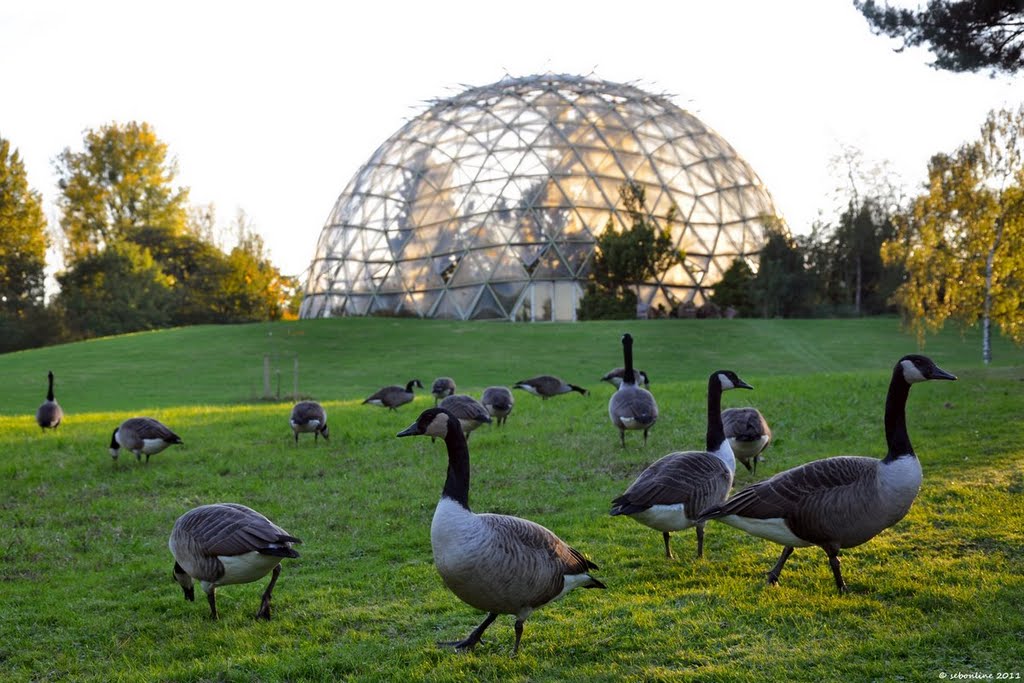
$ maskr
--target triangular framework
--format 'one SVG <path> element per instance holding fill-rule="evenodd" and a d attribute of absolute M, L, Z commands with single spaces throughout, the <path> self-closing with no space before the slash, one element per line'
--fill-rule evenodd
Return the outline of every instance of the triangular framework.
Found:
<path fill-rule="evenodd" d="M 536 292 L 557 290 L 553 283 L 578 282 L 561 291 L 582 291 L 592 262 L 595 240 L 610 222 L 628 227 L 619 191 L 631 181 L 644 186 L 651 221 L 672 233 L 673 243 L 686 257 L 639 287 L 644 303 L 664 308 L 703 300 L 734 258 L 755 262 L 765 239 L 765 217 L 776 215 L 772 199 L 754 171 L 723 138 L 665 96 L 648 93 L 635 86 L 570 75 L 544 74 L 522 78 L 507 78 L 433 103 L 381 145 L 340 194 L 320 235 L 305 287 L 302 317 L 380 314 L 456 318 L 548 319 Z M 562 298 L 551 310 L 556 318 L 572 309 Z"/>

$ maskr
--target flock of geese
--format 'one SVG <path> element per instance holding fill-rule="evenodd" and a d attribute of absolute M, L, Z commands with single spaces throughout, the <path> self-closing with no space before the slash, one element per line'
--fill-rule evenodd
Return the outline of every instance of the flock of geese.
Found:
<path fill-rule="evenodd" d="M 663 534 L 665 555 L 671 559 L 670 533 L 692 528 L 696 530 L 698 558 L 703 555 L 704 525 L 713 519 L 783 546 L 780 558 L 767 575 L 768 584 L 776 584 L 785 563 L 796 547 L 818 546 L 825 551 L 839 593 L 846 591 L 839 560 L 840 550 L 861 545 L 906 516 L 922 483 L 922 470 L 907 433 L 905 411 L 911 385 L 922 381 L 957 379 L 923 355 L 913 354 L 900 358 L 894 366 L 885 402 L 884 427 L 888 450 L 885 457 L 840 456 L 811 461 L 750 485 L 731 495 L 737 459 L 752 471 L 772 435 L 765 418 L 755 408 L 721 409 L 723 391 L 753 388 L 731 370 L 717 370 L 708 377 L 706 441 L 702 450 L 672 452 L 651 463 L 611 504 L 611 516 L 626 516 Z M 434 564 L 446 586 L 461 600 L 487 616 L 465 639 L 438 644 L 460 650 L 473 650 L 488 627 L 503 613 L 515 616 L 513 655 L 518 652 L 525 622 L 532 612 L 577 588 L 606 588 L 591 572 L 598 566 L 547 528 L 516 516 L 473 512 L 469 506 L 470 463 L 468 435 L 482 424 L 503 424 L 515 404 L 508 387 L 487 387 L 480 400 L 457 392 L 454 380 L 441 376 L 430 387 L 436 403 L 396 436 L 426 436 L 444 441 L 448 457 L 447 474 L 430 528 Z M 300 556 L 293 546 L 302 541 L 248 506 L 219 502 L 194 508 L 176 520 L 168 544 L 175 561 L 172 575 L 189 601 L 194 600 L 194 581 L 199 581 L 208 599 L 212 619 L 217 619 L 215 591 L 218 586 L 252 582 L 272 574 L 256 617 L 269 620 L 272 591 L 281 572 L 281 560 Z M 659 413 L 646 373 L 633 367 L 633 338 L 628 334 L 622 336 L 624 365 L 601 378 L 618 386 L 608 403 L 609 417 L 625 447 L 625 431 L 643 431 L 644 442 Z M 158 420 L 143 417 L 127 419 L 112 433 L 111 454 L 116 460 L 120 447 L 148 457 L 182 440 Z M 296 444 L 302 432 L 329 439 L 326 411 L 317 401 L 304 401 L 295 404 L 289 419 Z M 518 382 L 513 386 L 545 399 L 572 391 L 587 395 L 587 390 L 547 374 Z M 406 384 L 381 388 L 362 403 L 394 409 L 411 401 L 420 381 L 414 378 Z M 37 410 L 37 422 L 44 430 L 59 426 L 63 414 L 53 395 L 53 372 L 49 373 L 47 400 Z"/>

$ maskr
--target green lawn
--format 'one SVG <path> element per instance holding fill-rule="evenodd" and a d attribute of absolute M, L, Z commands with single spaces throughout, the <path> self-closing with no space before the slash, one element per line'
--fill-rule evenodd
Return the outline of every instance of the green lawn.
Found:
<path fill-rule="evenodd" d="M 0 355 L 0 522 L 0 676 L 5 681 L 295 681 L 300 680 L 585 681 L 935 681 L 942 674 L 1024 672 L 1024 571 L 1024 352 L 997 338 L 991 367 L 981 364 L 978 334 L 947 331 L 920 348 L 892 319 L 816 321 L 670 321 L 526 325 L 373 319 L 352 319 L 176 329 Z M 822 550 L 797 549 L 776 588 L 763 583 L 781 548 L 721 524 L 709 524 L 704 559 L 696 561 L 693 531 L 674 534 L 675 561 L 664 558 L 660 534 L 627 519 L 609 517 L 609 504 L 648 463 L 668 452 L 703 445 L 706 376 L 719 367 L 736 370 L 756 391 L 725 393 L 723 406 L 756 405 L 777 434 L 757 478 L 820 457 L 843 454 L 883 455 L 882 408 L 891 367 L 900 355 L 922 350 L 961 380 L 915 385 L 908 406 L 909 431 L 926 473 L 921 493 L 907 518 L 867 544 L 844 552 L 843 572 L 852 592 L 838 597 Z M 396 413 L 359 404 L 383 385 L 450 374 L 468 394 L 547 371 L 592 390 L 543 402 L 521 392 L 505 429 L 482 427 L 472 437 L 473 509 L 522 515 L 549 527 L 596 562 L 607 591 L 578 591 L 538 611 L 527 623 L 519 656 L 511 659 L 512 617 L 499 617 L 476 652 L 459 654 L 434 647 L 435 640 L 462 638 L 484 617 L 446 590 L 432 565 L 428 528 L 446 470 L 443 443 L 394 437 L 433 402 L 426 391 Z M 167 538 L 175 519 L 193 506 L 218 500 L 249 504 L 304 540 L 298 560 L 285 560 L 270 623 L 253 620 L 266 581 L 218 590 L 219 622 L 210 622 L 204 598 L 188 604 L 172 580 Z M 633 333 L 637 365 L 649 371 L 662 414 L 645 450 L 633 433 L 622 451 L 606 413 L 612 388 L 597 379 L 621 360 L 620 334 Z M 119 420 L 141 413 L 160 418 L 186 442 L 137 465 L 130 454 L 115 468 L 106 448 Z M 296 357 L 300 392 L 326 404 L 332 441 L 315 445 L 307 434 L 295 448 L 287 425 Z M 56 432 L 39 433 L 32 416 L 46 393 L 46 370 L 53 370 L 66 421 Z M 281 400 L 263 400 L 263 361 L 271 355 L 271 392 Z M 741 467 L 737 485 L 753 480 Z"/>

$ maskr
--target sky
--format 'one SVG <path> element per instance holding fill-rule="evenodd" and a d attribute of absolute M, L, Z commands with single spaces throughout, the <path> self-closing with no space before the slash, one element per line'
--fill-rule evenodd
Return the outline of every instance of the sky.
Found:
<path fill-rule="evenodd" d="M 873 34 L 850 0 L 674 0 L 645 2 L 518 0 L 504 3 L 452 0 L 428 2 L 279 2 L 220 0 L 153 2 L 102 0 L 0 0 L 0 134 L 22 155 L 31 187 L 42 194 L 50 224 L 57 225 L 55 158 L 65 149 L 82 151 L 84 132 L 115 122 L 148 121 L 178 163 L 177 185 L 188 187 L 192 205 L 214 204 L 219 226 L 226 230 L 241 210 L 265 241 L 271 259 L 285 274 L 302 275 L 314 256 L 317 240 L 334 203 L 358 169 L 388 137 L 438 99 L 503 79 L 549 72 L 589 75 L 662 93 L 724 137 L 755 169 L 793 233 L 807 233 L 815 220 L 834 221 L 837 190 L 847 185 L 832 161 L 846 150 L 857 150 L 866 167 L 884 163 L 911 194 L 926 180 L 928 158 L 977 138 L 988 111 L 1021 104 L 1023 78 L 949 73 L 929 68 L 930 55 L 921 48 L 895 53 L 896 42 Z"/>

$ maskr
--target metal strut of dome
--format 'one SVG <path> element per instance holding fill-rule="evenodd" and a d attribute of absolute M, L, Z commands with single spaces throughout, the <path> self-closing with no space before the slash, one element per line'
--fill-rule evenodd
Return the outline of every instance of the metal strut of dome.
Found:
<path fill-rule="evenodd" d="M 721 136 L 666 98 L 631 86 L 587 77 L 547 74 L 506 79 L 437 100 L 383 143 L 353 177 L 336 202 L 320 236 L 305 287 L 301 317 L 380 314 L 461 319 L 572 320 L 588 276 L 596 239 L 611 221 L 629 227 L 618 190 L 629 181 L 644 186 L 649 219 L 669 233 L 686 259 L 636 287 L 641 304 L 669 309 L 683 302 L 704 303 L 708 290 L 737 257 L 754 260 L 764 242 L 765 218 L 776 214 L 770 195 L 752 169 Z"/>

